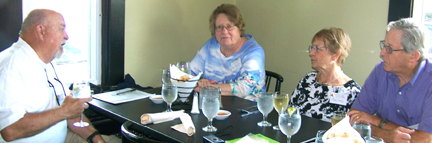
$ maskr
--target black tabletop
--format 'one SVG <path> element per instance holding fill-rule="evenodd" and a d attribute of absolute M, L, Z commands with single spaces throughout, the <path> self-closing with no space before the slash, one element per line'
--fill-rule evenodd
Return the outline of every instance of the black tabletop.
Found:
<path fill-rule="evenodd" d="M 210 135 L 216 133 L 207 133 L 202 131 L 202 128 L 208 124 L 208 120 L 202 113 L 198 114 L 190 114 L 193 122 L 196 129 L 196 133 L 190 137 L 185 134 L 172 129 L 171 126 L 182 123 L 179 119 L 163 123 L 157 124 L 144 125 L 140 124 L 140 115 L 147 113 L 156 113 L 165 111 L 167 107 L 166 103 L 159 104 L 155 104 L 149 98 L 139 100 L 116 105 L 105 102 L 95 99 L 90 102 L 90 109 L 105 115 L 112 119 L 121 123 L 128 121 L 132 121 L 139 125 L 140 131 L 164 141 L 171 142 L 192 142 L 203 143 L 203 136 Z M 264 135 L 279 142 L 286 142 L 286 136 L 280 131 L 273 130 L 272 127 L 260 127 L 256 124 L 264 119 L 261 113 L 255 114 L 243 118 L 239 115 L 242 114 L 236 109 L 241 108 L 247 108 L 252 106 L 256 106 L 256 102 L 254 102 L 233 96 L 222 96 L 223 109 L 232 112 L 231 116 L 224 120 L 213 120 L 213 124 L 218 130 L 215 135 L 224 140 L 230 140 L 243 137 L 249 133 Z M 292 137 L 292 142 L 301 142 L 313 138 L 318 130 L 330 129 L 331 125 L 330 123 L 313 118 L 302 116 L 302 124 L 299 132 Z M 172 106 L 174 110 L 185 109 L 186 113 L 190 113 L 190 102 L 188 103 L 178 103 Z M 268 116 L 268 121 L 274 125 L 278 125 L 278 114 L 274 109 Z M 160 94 L 160 88 L 153 88 L 144 92 Z"/>

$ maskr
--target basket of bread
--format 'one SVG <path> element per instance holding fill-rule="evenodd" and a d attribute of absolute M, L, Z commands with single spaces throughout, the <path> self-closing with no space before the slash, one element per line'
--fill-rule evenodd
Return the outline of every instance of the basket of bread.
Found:
<path fill-rule="evenodd" d="M 195 76 L 186 73 L 180 70 L 177 66 L 173 65 L 170 65 L 170 70 L 171 82 L 175 85 L 176 85 L 178 89 L 178 93 L 179 97 L 185 98 L 189 96 L 195 87 L 197 82 L 199 79 L 202 73 L 202 72 Z"/>

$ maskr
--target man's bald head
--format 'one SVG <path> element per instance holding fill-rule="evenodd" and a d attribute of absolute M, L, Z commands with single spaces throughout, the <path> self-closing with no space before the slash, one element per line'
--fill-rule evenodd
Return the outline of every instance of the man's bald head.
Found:
<path fill-rule="evenodd" d="M 57 13 L 57 12 L 51 10 L 45 9 L 34 9 L 36 10 L 32 10 L 25 19 L 22 25 L 22 27 L 20 33 L 21 34 L 25 34 L 31 31 L 32 27 L 39 24 L 43 25 L 47 25 L 47 17 L 50 15 L 48 14 Z"/>

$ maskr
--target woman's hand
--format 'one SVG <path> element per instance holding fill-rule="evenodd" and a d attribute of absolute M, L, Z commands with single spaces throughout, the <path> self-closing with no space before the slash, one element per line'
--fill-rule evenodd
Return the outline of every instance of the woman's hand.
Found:
<path fill-rule="evenodd" d="M 194 91 L 199 92 L 199 89 L 202 87 L 210 86 L 215 83 L 215 80 L 212 80 L 210 81 L 206 79 L 200 79 L 197 83 L 197 85 L 194 89 Z"/>

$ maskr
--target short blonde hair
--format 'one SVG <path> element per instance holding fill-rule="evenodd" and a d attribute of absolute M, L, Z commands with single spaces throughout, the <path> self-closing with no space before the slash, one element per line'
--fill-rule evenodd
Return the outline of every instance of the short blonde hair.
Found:
<path fill-rule="evenodd" d="M 239 9 L 234 5 L 230 4 L 222 4 L 215 9 L 210 16 L 209 21 L 210 25 L 209 27 L 212 37 L 215 37 L 215 32 L 216 24 L 215 26 L 216 19 L 219 14 L 224 14 L 228 16 L 229 21 L 234 23 L 236 27 L 238 27 L 240 34 L 241 37 L 244 37 L 245 31 L 244 26 L 245 28 L 245 23 L 243 19 Z"/>
<path fill-rule="evenodd" d="M 351 40 L 348 34 L 346 33 L 340 28 L 339 28 L 332 27 L 327 29 L 323 29 L 316 33 L 312 39 L 312 42 L 319 39 L 324 41 L 324 45 L 325 47 L 330 50 L 331 53 L 336 54 L 339 50 L 341 53 L 337 60 L 337 64 L 342 65 L 340 64 L 344 63 L 346 57 L 348 57 L 351 46 Z"/>

